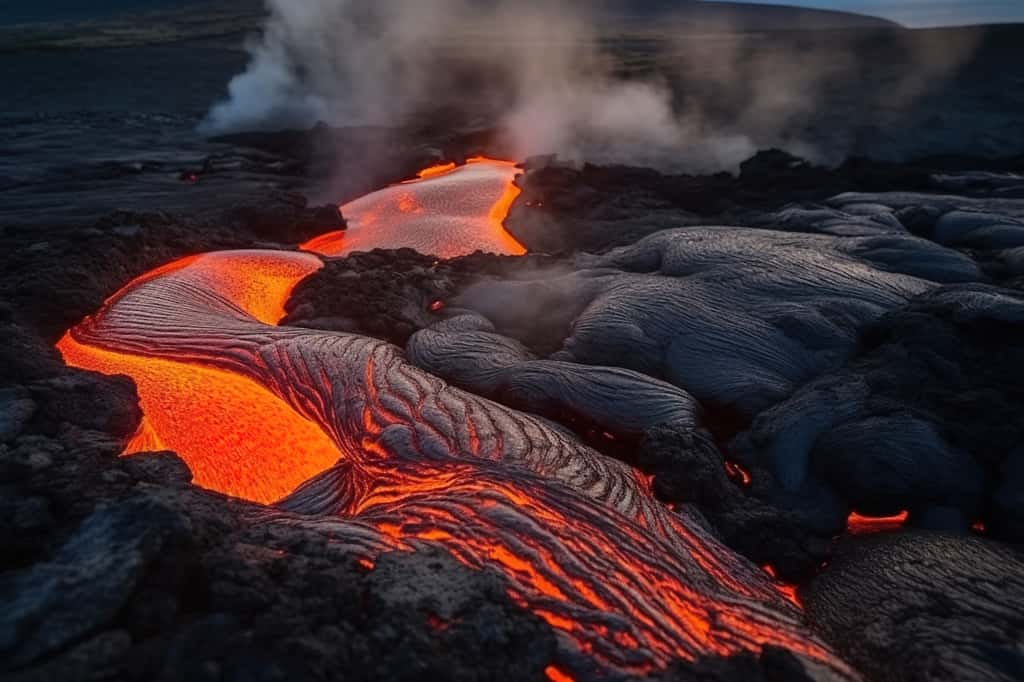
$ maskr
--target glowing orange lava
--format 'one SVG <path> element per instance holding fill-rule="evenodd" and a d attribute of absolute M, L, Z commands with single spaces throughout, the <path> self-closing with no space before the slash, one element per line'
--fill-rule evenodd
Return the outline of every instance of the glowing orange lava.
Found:
<path fill-rule="evenodd" d="M 725 460 L 724 465 L 728 476 L 734 481 L 745 487 L 749 486 L 752 482 L 752 478 L 747 470 L 738 464 L 729 460 Z"/>
<path fill-rule="evenodd" d="M 797 594 L 797 586 L 793 584 L 783 582 L 779 580 L 776 572 L 773 566 L 769 565 L 765 565 L 761 567 L 768 575 L 772 577 L 775 582 L 776 589 L 791 602 L 798 607 L 802 607 Z"/>
<path fill-rule="evenodd" d="M 503 223 L 512 204 L 521 191 L 512 181 L 519 172 L 514 163 L 477 157 L 463 165 L 445 164 L 422 170 L 418 179 L 384 188 L 340 207 L 347 223 L 347 229 L 322 235 L 302 244 L 301 249 L 329 256 L 342 256 L 352 252 L 406 247 L 443 258 L 450 258 L 480 251 L 509 255 L 522 255 L 526 249 L 504 229 Z"/>
<path fill-rule="evenodd" d="M 867 517 L 854 512 L 849 515 L 847 524 L 848 530 L 851 534 L 865 534 L 877 532 L 894 530 L 902 526 L 905 522 L 908 516 L 908 512 L 904 511 L 896 515 L 885 517 Z"/>
<path fill-rule="evenodd" d="M 229 372 L 187 363 L 111 352 L 77 343 L 70 334 L 57 345 L 69 365 L 109 374 L 127 374 L 136 382 L 145 419 L 139 431 L 126 447 L 124 454 L 166 449 L 176 451 L 190 467 L 196 484 L 231 495 L 263 503 L 271 503 L 285 496 L 306 480 L 335 463 L 339 457 L 338 449 L 316 424 L 299 416 L 287 405 L 256 382 Z"/>
<path fill-rule="evenodd" d="M 550 665 L 545 668 L 545 674 L 550 682 L 574 682 L 574 678 L 571 676 L 561 671 L 560 669 L 553 665 Z"/>
<path fill-rule="evenodd" d="M 421 179 L 425 179 L 444 174 L 456 168 L 456 164 L 453 162 L 448 162 L 431 166 L 423 169 L 417 173 L 417 178 Z M 414 181 L 406 181 L 409 182 L 416 182 Z"/>
<path fill-rule="evenodd" d="M 267 504 L 287 495 L 304 481 L 335 463 L 340 456 L 336 446 L 317 424 L 298 415 L 290 406 L 255 381 L 234 373 L 196 363 L 116 352 L 80 343 L 68 332 L 57 345 L 68 365 L 109 374 L 126 374 L 135 380 L 144 417 L 137 432 L 125 448 L 124 454 L 165 449 L 176 451 L 191 468 L 196 484 L 235 496 Z M 106 302 L 108 307 L 145 283 L 187 267 L 203 273 L 211 289 L 227 294 L 240 313 L 267 323 L 275 323 L 284 315 L 283 304 L 296 282 L 321 266 L 316 257 L 297 255 L 290 260 L 254 251 L 249 259 L 233 261 L 231 268 L 224 268 L 216 254 L 185 258 L 137 278 Z"/>

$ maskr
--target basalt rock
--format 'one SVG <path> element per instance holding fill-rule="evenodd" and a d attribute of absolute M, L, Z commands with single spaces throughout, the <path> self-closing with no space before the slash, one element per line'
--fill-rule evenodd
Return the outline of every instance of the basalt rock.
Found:
<path fill-rule="evenodd" d="M 498 332 L 516 337 L 518 329 L 538 325 L 537 311 L 553 317 L 539 322 L 570 333 L 550 359 L 628 368 L 664 380 L 688 391 L 706 406 L 734 409 L 748 418 L 788 396 L 796 388 L 829 368 L 840 366 L 855 348 L 862 327 L 940 282 L 971 281 L 979 276 L 977 266 L 967 257 L 919 238 L 902 235 L 840 237 L 724 227 L 696 227 L 661 231 L 634 244 L 599 256 L 579 255 L 574 273 L 542 272 L 533 277 L 507 281 L 478 283 L 461 293 L 453 303 L 476 310 L 493 323 Z"/>
<path fill-rule="evenodd" d="M 328 232 L 345 229 L 345 221 L 337 205 L 326 205 L 315 207 L 307 207 L 305 198 L 300 195 L 281 194 L 256 204 L 240 206 L 226 212 L 224 218 L 226 223 L 253 235 L 258 239 L 290 244 L 297 244 L 318 235 Z"/>
<path fill-rule="evenodd" d="M 855 157 L 834 168 L 818 166 L 780 150 L 765 150 L 741 164 L 739 175 L 671 175 L 649 169 L 585 164 L 579 168 L 550 159 L 535 159 L 519 182 L 524 194 L 508 217 L 508 230 L 533 252 L 598 251 L 628 244 L 659 230 L 697 224 L 750 224 L 759 222 L 765 214 L 795 202 L 821 204 L 843 193 L 915 192 L 924 204 L 955 187 L 958 194 L 991 200 L 1010 199 L 1019 183 L 1014 174 L 1024 170 L 1024 156 L 988 159 L 959 156 L 928 157 L 900 164 Z M 988 176 L 978 174 L 976 169 L 992 169 Z"/>
<path fill-rule="evenodd" d="M 912 520 L 933 525 L 940 518 L 929 512 L 930 507 L 952 508 L 956 513 L 943 515 L 942 526 L 950 530 L 965 530 L 974 521 L 982 520 L 995 535 L 1019 541 L 1020 499 L 1012 491 L 1018 484 L 1017 450 L 1024 435 L 1015 416 L 1024 402 L 1020 389 L 1024 359 L 1020 355 L 1024 301 L 1020 293 L 981 284 L 947 286 L 926 292 L 877 320 L 867 329 L 859 352 L 849 365 L 806 385 L 791 397 L 757 417 L 749 431 L 738 437 L 731 450 L 747 464 L 757 463 L 777 473 L 788 487 L 813 478 L 825 481 L 853 507 L 866 513 L 885 515 L 909 508 Z"/>
<path fill-rule="evenodd" d="M 0 588 L 7 606 L 0 622 L 0 648 L 7 671 L 24 667 L 53 654 L 99 630 L 125 606 L 131 595 L 159 560 L 174 564 L 176 552 L 190 541 L 187 523 L 155 504 L 129 500 L 112 508 L 100 509 L 93 513 L 58 551 L 52 560 L 13 575 L 7 575 Z"/>
<path fill-rule="evenodd" d="M 451 297 L 474 281 L 520 276 L 555 262 L 543 256 L 508 257 L 481 253 L 445 260 L 420 254 L 410 248 L 354 253 L 345 258 L 328 260 L 322 268 L 299 283 L 286 304 L 287 315 L 280 324 L 318 329 L 357 333 L 382 339 L 403 347 L 413 333 L 445 317 Z"/>
<path fill-rule="evenodd" d="M 724 456 L 700 431 L 660 426 L 649 430 L 635 447 L 637 466 L 654 476 L 653 490 L 662 499 L 670 503 L 695 505 L 728 544 L 759 565 L 768 565 L 783 580 L 797 582 L 807 579 L 830 554 L 833 537 L 843 528 L 845 507 L 835 496 L 820 488 L 811 494 L 781 495 L 769 471 L 755 470 L 731 477 Z"/>
<path fill-rule="evenodd" d="M 1024 562 L 1017 550 L 981 537 L 952 536 L 919 531 L 854 537 L 842 540 L 827 568 L 800 593 L 809 615 L 870 679 L 884 681 L 965 679 L 1014 681 L 1024 675 L 1024 651 L 1020 645 L 1024 630 Z"/>

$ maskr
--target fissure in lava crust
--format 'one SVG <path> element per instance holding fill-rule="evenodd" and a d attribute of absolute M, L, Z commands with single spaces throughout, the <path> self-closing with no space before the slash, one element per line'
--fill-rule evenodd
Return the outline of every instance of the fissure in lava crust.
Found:
<path fill-rule="evenodd" d="M 146 420 L 128 450 L 160 446 L 175 450 L 188 462 L 199 485 L 269 504 L 264 518 L 316 528 L 350 547 L 354 559 L 370 569 L 379 553 L 441 547 L 468 567 L 500 573 L 510 598 L 560 631 L 566 660 L 551 669 L 567 676 L 581 660 L 631 673 L 661 668 L 674 660 L 759 650 L 767 644 L 790 648 L 821 678 L 854 678 L 854 673 L 805 627 L 800 610 L 779 593 L 770 576 L 724 546 L 686 509 L 674 513 L 653 498 L 646 478 L 620 462 L 601 455 L 553 424 L 453 387 L 410 364 L 399 348 L 369 337 L 276 326 L 293 285 L 322 266 L 315 254 L 279 251 L 235 251 L 192 256 L 135 280 L 63 338 L 58 346 L 69 364 L 135 378 Z M 510 200 L 514 166 L 481 160 L 459 169 L 443 169 L 360 200 L 352 233 L 305 248 L 334 254 L 408 238 L 436 240 L 452 215 L 480 240 L 421 250 L 443 257 L 470 249 L 496 250 L 494 239 Z M 422 212 L 401 209 L 407 191 Z"/>

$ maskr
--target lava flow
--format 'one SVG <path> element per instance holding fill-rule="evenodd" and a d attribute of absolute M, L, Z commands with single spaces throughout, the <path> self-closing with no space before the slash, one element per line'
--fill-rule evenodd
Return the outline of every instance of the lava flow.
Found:
<path fill-rule="evenodd" d="M 288 496 L 263 515 L 263 522 L 305 525 L 351 547 L 354 561 L 371 571 L 380 552 L 440 548 L 471 569 L 494 571 L 503 578 L 508 598 L 542 618 L 559 633 L 563 653 L 555 670 L 561 675 L 595 664 L 625 672 L 647 672 L 676 660 L 760 650 L 765 644 L 790 648 L 815 676 L 854 678 L 849 668 L 805 628 L 799 610 L 780 595 L 767 575 L 720 543 L 697 516 L 685 509 L 675 514 L 654 499 L 646 478 L 619 461 L 604 456 L 548 422 L 453 387 L 408 363 L 401 349 L 379 340 L 355 335 L 276 326 L 292 287 L 321 266 L 318 256 L 296 252 L 240 251 L 207 254 L 179 261 L 133 281 L 62 339 L 59 346 L 69 364 L 109 373 L 124 373 L 135 378 L 146 417 L 134 446 L 174 448 L 193 470 L 198 484 L 264 503 Z M 410 185 L 438 211 L 459 203 L 466 179 L 451 181 L 460 170 L 440 172 Z M 489 232 L 459 249 L 491 243 Z M 491 175 L 478 178 L 489 187 Z"/>
<path fill-rule="evenodd" d="M 135 380 L 144 417 L 134 438 L 128 443 L 124 454 L 164 449 L 175 450 L 187 462 L 198 485 L 262 503 L 271 503 L 285 496 L 304 481 L 335 463 L 340 457 L 336 447 L 317 424 L 296 414 L 286 403 L 247 377 L 183 358 L 160 358 L 108 350 L 98 344 L 86 346 L 69 333 L 57 345 L 68 364 L 109 374 L 126 374 Z M 230 267 L 223 267 L 216 254 L 182 259 L 135 280 L 107 302 L 107 307 L 134 296 L 134 289 L 155 278 L 186 267 L 202 268 L 210 286 L 231 293 L 230 301 L 251 318 L 273 324 L 283 316 L 283 304 L 295 283 L 322 265 L 316 257 L 290 254 L 288 258 L 253 251 L 250 258 L 233 260 Z"/>
<path fill-rule="evenodd" d="M 302 249 L 330 256 L 342 256 L 353 252 L 408 247 L 423 253 L 445 258 L 467 255 L 477 250 L 504 255 L 522 255 L 526 249 L 503 228 L 503 221 L 520 191 L 513 181 L 518 171 L 514 163 L 477 157 L 458 167 L 453 164 L 435 166 L 421 171 L 418 179 L 388 187 L 343 205 L 341 209 L 347 223 L 347 229 L 319 236 L 302 245 Z"/>

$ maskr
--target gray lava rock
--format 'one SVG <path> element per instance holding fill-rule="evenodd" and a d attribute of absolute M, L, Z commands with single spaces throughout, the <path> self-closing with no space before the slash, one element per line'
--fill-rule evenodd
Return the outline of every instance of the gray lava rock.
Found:
<path fill-rule="evenodd" d="M 918 296 L 905 307 L 890 312 L 866 330 L 862 347 L 850 365 L 804 386 L 788 399 L 759 415 L 748 430 L 733 441 L 731 449 L 748 466 L 761 466 L 774 473 L 784 485 L 793 486 L 810 477 L 826 482 L 851 506 L 867 514 L 886 515 L 910 509 L 910 521 L 955 530 L 981 519 L 994 535 L 1016 540 L 1021 537 L 1020 477 L 1016 454 L 1024 437 L 1019 415 L 1024 402 L 1024 297 L 1018 292 L 977 284 L 946 286 Z"/>
<path fill-rule="evenodd" d="M 913 680 L 1020 680 L 1024 672 L 1024 559 L 1017 550 L 980 537 L 951 536 L 921 531 L 852 537 L 843 541 L 827 569 L 800 593 L 810 619 L 817 624 L 840 651 L 870 679 L 882 682 Z"/>
<path fill-rule="evenodd" d="M 149 570 L 157 563 L 173 557 L 174 552 L 191 541 L 189 523 L 172 510 L 149 499 L 135 499 L 98 510 L 88 517 L 51 560 L 12 574 L 4 574 L 0 582 L 0 592 L 7 607 L 0 614 L 0 651 L 5 669 L 16 669 L 75 643 L 107 626 L 124 606 Z"/>
<path fill-rule="evenodd" d="M 10 441 L 17 437 L 34 414 L 37 406 L 30 396 L 27 390 L 19 386 L 5 388 L 0 389 L 0 442 Z"/>

